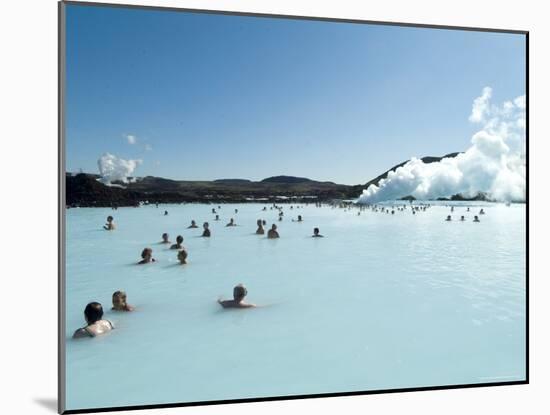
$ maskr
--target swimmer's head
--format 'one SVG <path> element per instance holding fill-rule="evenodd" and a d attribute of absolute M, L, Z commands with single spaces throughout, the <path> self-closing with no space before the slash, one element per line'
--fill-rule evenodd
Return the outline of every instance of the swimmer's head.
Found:
<path fill-rule="evenodd" d="M 209 225 L 208 222 L 204 222 L 203 227 L 204 229 L 208 229 Z"/>
<path fill-rule="evenodd" d="M 112 298 L 113 307 L 116 309 L 118 308 L 122 308 L 126 306 L 127 294 L 123 291 L 117 291 L 113 293 Z"/>
<path fill-rule="evenodd" d="M 93 324 L 98 321 L 102 319 L 103 315 L 103 309 L 101 304 L 97 302 L 90 302 L 86 307 L 84 311 L 85 317 L 86 320 L 88 324 Z"/>
<path fill-rule="evenodd" d="M 233 294 L 234 300 L 237 301 L 242 301 L 245 297 L 247 294 L 247 289 L 242 284 L 238 284 L 238 285 L 234 287 Z"/>
<path fill-rule="evenodd" d="M 314 228 L 314 235 L 318 235 L 320 231 L 319 232 L 319 228 L 315 227 L 317 228 Z"/>
<path fill-rule="evenodd" d="M 182 262 L 182 264 L 186 263 L 186 260 L 188 256 L 188 254 L 186 250 L 183 249 L 179 251 L 177 257 L 181 264 Z"/>
<path fill-rule="evenodd" d="M 168 242 L 169 236 L 167 233 L 163 233 L 162 235 L 162 239 L 164 242 Z"/>
<path fill-rule="evenodd" d="M 113 221 L 114 218 L 113 217 L 109 215 L 107 218 L 107 222 L 109 222 L 109 223 Z"/>
<path fill-rule="evenodd" d="M 196 224 L 195 220 L 192 220 L 191 223 L 192 226 L 195 226 Z"/>
<path fill-rule="evenodd" d="M 258 218 L 257 223 L 258 226 L 262 226 L 262 221 L 263 220 L 259 219 Z"/>
<path fill-rule="evenodd" d="M 150 259 L 152 256 L 152 249 L 150 248 L 144 248 L 141 254 L 141 257 L 144 259 Z"/>
<path fill-rule="evenodd" d="M 276 230 L 277 229 L 277 225 L 276 224 L 272 224 L 271 230 L 272 228 L 272 230 Z"/>
<path fill-rule="evenodd" d="M 179 245 L 180 244 L 183 242 L 184 238 L 180 235 L 178 235 L 176 239 L 176 241 Z"/>

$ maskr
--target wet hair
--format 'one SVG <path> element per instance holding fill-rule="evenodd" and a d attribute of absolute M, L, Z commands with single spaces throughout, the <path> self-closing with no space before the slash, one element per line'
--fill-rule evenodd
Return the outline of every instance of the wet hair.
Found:
<path fill-rule="evenodd" d="M 168 235 L 169 237 L 168 233 L 164 233 L 163 232 L 162 237 L 164 240 L 165 238 L 168 239 Z"/>
<path fill-rule="evenodd" d="M 109 221 L 113 221 L 114 217 L 113 219 L 113 216 L 109 215 L 107 218 L 108 223 Z"/>
<path fill-rule="evenodd" d="M 277 226 L 274 224 L 273 223 L 271 229 L 273 230 L 277 229 Z"/>
<path fill-rule="evenodd" d="M 146 257 L 148 252 L 149 253 L 152 255 L 152 249 L 150 248 L 144 248 L 141 254 L 141 256 L 144 260 Z"/>
<path fill-rule="evenodd" d="M 315 228 L 314 229 L 314 234 L 320 233 L 319 232 L 319 228 L 317 227 Z"/>
<path fill-rule="evenodd" d="M 209 227 L 209 223 L 208 222 L 204 222 L 203 227 Z"/>
<path fill-rule="evenodd" d="M 113 301 L 114 303 L 115 298 L 118 297 L 122 298 L 124 301 L 125 303 L 127 297 L 126 292 L 118 290 L 119 291 L 114 292 L 112 296 Z"/>
<path fill-rule="evenodd" d="M 260 226 L 262 225 L 262 220 L 260 219 L 257 220 L 257 225 Z"/>
<path fill-rule="evenodd" d="M 247 290 L 242 284 L 238 284 L 240 285 L 235 286 L 233 290 L 233 294 L 234 300 L 242 300 L 247 294 Z"/>
<path fill-rule="evenodd" d="M 183 257 L 184 262 L 185 260 L 188 256 L 188 254 L 186 250 L 184 249 L 182 249 L 178 251 L 177 257 L 181 262 L 180 256 Z"/>
<path fill-rule="evenodd" d="M 176 241 L 179 245 L 180 244 L 183 242 L 184 238 L 180 235 L 178 235 L 176 239 Z"/>
<path fill-rule="evenodd" d="M 103 315 L 103 308 L 101 304 L 97 302 L 90 302 L 86 307 L 84 311 L 85 316 L 88 323 L 88 324 L 92 324 L 102 319 Z"/>

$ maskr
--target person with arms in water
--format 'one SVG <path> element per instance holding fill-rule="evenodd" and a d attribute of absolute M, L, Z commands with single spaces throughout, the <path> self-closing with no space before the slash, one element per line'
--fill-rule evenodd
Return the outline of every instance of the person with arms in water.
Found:
<path fill-rule="evenodd" d="M 315 229 L 314 227 L 314 232 L 312 236 L 313 237 L 322 237 L 324 236 L 319 233 L 320 231 L 318 227 L 316 227 Z"/>
<path fill-rule="evenodd" d="M 146 264 L 157 261 L 152 257 L 152 249 L 150 248 L 144 248 L 141 254 L 142 260 L 137 263 L 139 264 Z"/>
<path fill-rule="evenodd" d="M 168 233 L 163 233 L 162 235 L 162 239 L 161 244 L 168 244 L 170 243 L 169 238 L 169 237 Z"/>
<path fill-rule="evenodd" d="M 247 289 L 241 284 L 239 284 L 233 288 L 233 300 L 225 300 L 219 299 L 218 302 L 223 308 L 247 308 L 256 307 L 256 305 L 251 303 L 246 303 L 243 301 L 247 294 Z"/>
<path fill-rule="evenodd" d="M 448 215 L 445 221 L 451 221 L 452 220 L 450 215 Z"/>
<path fill-rule="evenodd" d="M 277 227 L 274 223 L 269 231 L 268 230 L 267 238 L 271 239 L 275 239 L 280 237 L 278 232 L 277 231 Z"/>
<path fill-rule="evenodd" d="M 204 222 L 203 226 L 203 230 L 202 237 L 209 237 L 211 236 L 211 232 L 210 231 L 208 222 Z"/>
<path fill-rule="evenodd" d="M 134 309 L 131 305 L 127 304 L 127 296 L 125 292 L 123 291 L 117 291 L 113 293 L 112 298 L 112 303 L 113 305 L 112 310 L 115 311 L 134 311 Z"/>
<path fill-rule="evenodd" d="M 101 304 L 97 302 L 91 302 L 86 307 L 84 311 L 85 318 L 87 325 L 76 330 L 73 335 L 73 338 L 95 337 L 106 333 L 115 328 L 110 321 L 102 319 L 103 315 L 103 309 Z"/>
<path fill-rule="evenodd" d="M 105 226 L 104 224 L 104 229 L 107 230 L 114 230 L 116 227 L 114 223 L 114 219 L 112 215 L 111 217 L 110 214 L 107 218 L 107 222 Z"/>
<path fill-rule="evenodd" d="M 176 244 L 174 244 L 169 248 L 172 249 L 183 249 L 182 243 L 183 243 L 184 238 L 180 235 L 178 235 L 176 239 Z"/>
<path fill-rule="evenodd" d="M 195 221 L 196 220 L 192 220 L 191 223 L 190 227 L 189 225 L 188 228 L 189 229 L 194 228 L 198 228 L 198 226 Z"/>
<path fill-rule="evenodd" d="M 188 256 L 188 254 L 186 250 L 184 249 L 182 249 L 178 251 L 177 257 L 181 265 L 187 264 L 186 260 Z"/>
<path fill-rule="evenodd" d="M 229 223 L 226 224 L 226 227 L 229 227 L 236 226 L 236 223 L 235 223 L 233 218 L 231 218 Z"/>

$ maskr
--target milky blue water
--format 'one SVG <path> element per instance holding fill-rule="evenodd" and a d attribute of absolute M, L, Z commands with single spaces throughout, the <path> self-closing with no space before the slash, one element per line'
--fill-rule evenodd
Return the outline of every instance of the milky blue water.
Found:
<path fill-rule="evenodd" d="M 262 204 L 224 205 L 218 212 L 222 221 L 214 222 L 211 205 L 193 204 L 111 209 L 85 208 L 67 210 L 66 315 L 67 409 L 71 409 L 370 390 L 522 380 L 525 376 L 525 280 L 526 276 L 525 205 L 477 204 L 467 213 L 465 203 L 454 203 L 453 222 L 444 222 L 450 208 L 440 205 L 413 216 L 409 210 L 394 215 L 368 211 L 357 217 L 357 211 L 310 206 L 292 210 L 286 205 L 284 222 L 276 222 L 277 211 L 261 212 Z M 106 335 L 91 339 L 71 340 L 74 330 L 84 325 L 83 309 L 89 301 L 100 301 L 117 329 Z M 237 282 L 248 286 L 248 300 L 266 307 L 243 310 L 222 310 L 216 302 L 221 295 L 229 299 Z M 175 253 L 159 243 L 162 232 L 168 232 L 172 241 L 181 233 L 189 254 L 187 266 L 178 265 Z M 137 308 L 133 313 L 110 312 L 112 292 L 126 290 L 129 303 Z M 279 225 L 279 241 L 254 234 L 258 217 Z M 191 219 L 211 222 L 212 238 L 200 238 L 201 229 L 186 229 Z M 149 246 L 158 262 L 138 267 L 142 248 Z M 101 230 L 107 216 L 113 215 L 118 228 L 111 232 Z M 481 223 L 471 222 L 481 205 L 487 214 L 480 217 Z M 312 228 L 318 226 L 326 238 L 311 238 Z M 232 216 L 240 226 L 226 229 L 225 225 Z M 305 218 L 302 223 L 291 222 L 299 213 Z M 456 220 L 465 214 L 466 222 Z"/>

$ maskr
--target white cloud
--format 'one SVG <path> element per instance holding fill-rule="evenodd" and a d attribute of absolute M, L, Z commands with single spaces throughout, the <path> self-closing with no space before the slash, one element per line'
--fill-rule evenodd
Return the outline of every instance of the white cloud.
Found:
<path fill-rule="evenodd" d="M 147 151 L 152 151 L 153 149 L 152 145 L 148 144 L 145 144 L 144 149 Z"/>
<path fill-rule="evenodd" d="M 124 135 L 124 136 L 129 144 L 133 145 L 136 144 L 137 140 L 137 137 L 134 135 L 128 134 Z"/>
<path fill-rule="evenodd" d="M 470 121 L 483 124 L 482 129 L 472 136 L 471 145 L 466 151 L 453 158 L 446 158 L 438 162 L 428 164 L 414 157 L 405 165 L 388 174 L 387 178 L 380 181 L 378 186 L 370 185 L 359 198 L 359 203 L 374 203 L 385 200 L 391 200 L 410 195 L 420 199 L 432 199 L 460 194 L 467 196 L 474 196 L 479 192 L 485 192 L 497 200 L 525 200 L 526 183 L 525 124 L 525 95 L 518 97 L 511 101 L 507 101 L 500 107 L 490 105 L 491 88 L 485 87 L 481 96 L 474 100 Z"/>
<path fill-rule="evenodd" d="M 138 165 L 142 163 L 142 160 L 126 160 L 109 153 L 104 153 L 98 160 L 98 166 L 101 177 L 99 180 L 104 184 L 109 185 L 115 181 L 120 181 L 124 183 L 128 183 L 133 180 L 128 178 L 133 174 Z"/>

